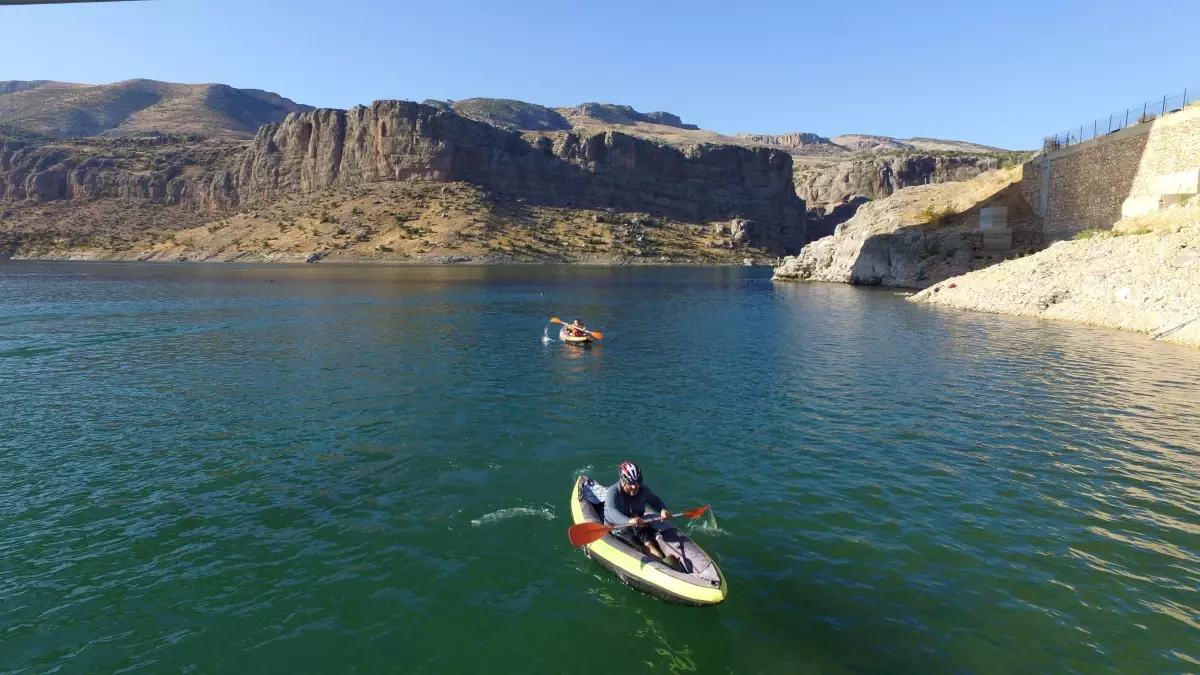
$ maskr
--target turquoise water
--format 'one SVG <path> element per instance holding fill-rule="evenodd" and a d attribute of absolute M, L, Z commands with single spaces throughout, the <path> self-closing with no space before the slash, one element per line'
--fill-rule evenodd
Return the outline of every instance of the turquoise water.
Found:
<path fill-rule="evenodd" d="M 560 673 L 595 668 L 654 673 L 1152 673 L 1200 671 L 1200 352 L 1110 330 L 915 307 L 892 292 L 831 285 L 772 285 L 763 269 L 403 268 L 4 263 L 0 273 L 0 672 Z M 626 457 L 641 461 L 649 482 L 676 511 L 712 503 L 716 519 L 689 524 L 693 537 L 720 561 L 732 589 L 724 606 L 700 609 L 667 606 L 620 584 L 567 543 L 568 491 L 579 470 L 609 481 Z M 547 317 L 582 318 L 607 337 L 588 351 L 541 340 Z"/>

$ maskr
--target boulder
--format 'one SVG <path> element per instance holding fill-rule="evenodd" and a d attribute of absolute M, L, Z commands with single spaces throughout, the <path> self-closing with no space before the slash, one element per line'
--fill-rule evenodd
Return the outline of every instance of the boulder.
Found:
<path fill-rule="evenodd" d="M 755 225 L 754 221 L 743 219 L 734 219 L 730 224 L 730 232 L 734 242 L 742 243 L 747 242 L 753 239 L 755 235 Z"/>

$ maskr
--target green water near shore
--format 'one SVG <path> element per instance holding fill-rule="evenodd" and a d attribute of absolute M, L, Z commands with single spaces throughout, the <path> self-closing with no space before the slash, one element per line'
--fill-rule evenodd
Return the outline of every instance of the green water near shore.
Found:
<path fill-rule="evenodd" d="M 4 263 L 0 279 L 0 673 L 134 672 L 557 673 L 592 667 L 636 672 L 763 673 L 1191 672 L 1200 666 L 1200 353 L 1112 330 L 916 307 L 892 292 L 831 285 L 772 285 L 762 269 L 527 267 L 411 268 Z M 568 490 L 580 470 L 609 481 L 625 458 L 640 460 L 651 484 L 677 510 L 711 503 L 718 521 L 689 525 L 694 538 L 719 560 L 732 589 L 725 605 L 702 609 L 671 607 L 624 586 L 567 544 Z M 549 316 L 582 317 L 606 338 L 587 351 L 541 340 Z"/>

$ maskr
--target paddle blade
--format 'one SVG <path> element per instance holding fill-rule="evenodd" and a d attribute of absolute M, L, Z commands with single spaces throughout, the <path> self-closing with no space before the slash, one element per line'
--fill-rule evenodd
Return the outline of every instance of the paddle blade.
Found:
<path fill-rule="evenodd" d="M 575 546 L 583 546 L 594 542 L 602 538 L 614 528 L 600 523 L 580 523 L 570 527 L 568 531 L 568 536 L 571 544 Z"/>
<path fill-rule="evenodd" d="M 710 505 L 705 505 L 705 506 L 695 509 L 684 512 L 678 515 L 691 519 L 695 519 L 699 517 L 705 513 L 710 507 Z"/>
<path fill-rule="evenodd" d="M 596 340 L 603 339 L 603 335 L 601 332 L 595 331 L 590 331 L 591 336 L 593 336 Z"/>
<path fill-rule="evenodd" d="M 551 323 L 561 324 L 564 323 L 562 320 L 556 317 L 552 317 L 550 320 Z"/>

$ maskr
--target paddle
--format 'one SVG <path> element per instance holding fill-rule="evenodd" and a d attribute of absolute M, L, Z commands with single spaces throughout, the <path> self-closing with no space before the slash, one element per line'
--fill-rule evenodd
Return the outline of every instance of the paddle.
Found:
<path fill-rule="evenodd" d="M 571 544 L 575 546 L 583 546 L 597 541 L 613 530 L 631 526 L 627 525 L 608 526 L 601 523 L 581 523 L 569 527 L 568 536 Z M 699 517 L 709 509 L 709 504 L 702 507 L 677 514 L 674 516 L 695 519 Z M 644 522 L 653 522 L 662 518 L 646 518 Z"/>
<path fill-rule="evenodd" d="M 589 334 L 596 339 L 603 339 L 603 333 L 596 331 L 591 331 L 584 329 L 580 329 L 584 332 Z M 555 317 L 552 317 L 549 322 L 553 323 L 567 325 L 574 329 L 579 328 L 571 325 Z"/>

